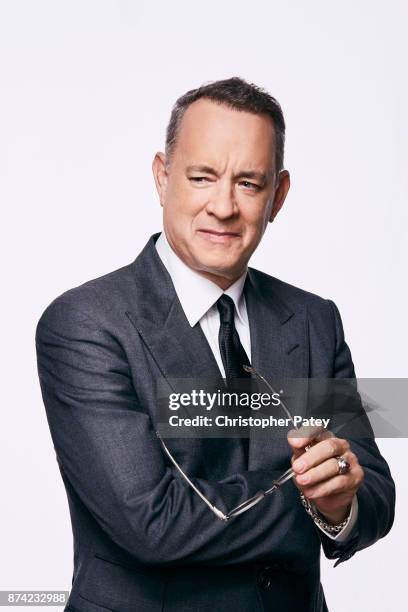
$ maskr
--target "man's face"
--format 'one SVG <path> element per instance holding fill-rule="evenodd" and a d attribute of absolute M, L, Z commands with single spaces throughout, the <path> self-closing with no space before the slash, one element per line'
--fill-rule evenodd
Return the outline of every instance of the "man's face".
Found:
<path fill-rule="evenodd" d="M 170 163 L 167 169 L 165 155 L 157 153 L 152 165 L 163 211 L 164 228 L 169 242 L 173 249 L 188 266 L 209 278 L 225 289 L 243 273 L 250 257 L 259 243 L 268 223 L 278 212 L 289 188 L 289 174 L 283 171 L 278 179 L 275 175 L 275 161 L 274 128 L 269 117 L 235 110 L 206 99 L 201 99 L 190 105 L 183 117 Z"/>

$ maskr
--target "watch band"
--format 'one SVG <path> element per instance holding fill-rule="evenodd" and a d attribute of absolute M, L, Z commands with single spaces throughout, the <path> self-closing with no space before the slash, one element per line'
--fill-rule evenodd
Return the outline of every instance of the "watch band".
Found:
<path fill-rule="evenodd" d="M 306 511 L 320 527 L 326 531 L 330 534 L 338 534 L 345 527 L 349 520 L 349 516 L 340 523 L 336 525 L 333 525 L 329 523 L 320 515 L 315 507 L 310 500 L 306 498 L 300 490 L 300 495 L 301 501 Z"/>

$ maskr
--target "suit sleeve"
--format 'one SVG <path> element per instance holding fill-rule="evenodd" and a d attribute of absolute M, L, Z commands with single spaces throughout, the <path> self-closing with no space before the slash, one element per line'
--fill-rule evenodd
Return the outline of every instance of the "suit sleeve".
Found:
<path fill-rule="evenodd" d="M 308 517 L 299 503 L 297 489 L 293 486 L 284 487 L 271 497 L 264 500 L 247 512 L 225 523 L 217 519 L 197 495 L 169 466 L 153 430 L 150 418 L 138 401 L 124 349 L 110 332 L 87 314 L 79 311 L 75 304 L 60 297 L 46 309 L 37 325 L 36 342 L 38 371 L 46 413 L 60 470 L 95 520 L 113 542 L 140 563 L 151 565 L 205 563 L 224 565 L 272 558 L 294 558 L 303 566 L 318 557 L 319 540 Z M 273 479 L 280 475 L 276 471 L 259 470 L 235 474 L 219 482 L 195 479 L 196 484 L 220 509 L 228 510 L 263 489 L 270 487 Z M 286 537 L 289 532 L 302 534 L 302 539 Z M 311 545 L 305 548 L 301 543 L 307 539 Z"/>
<path fill-rule="evenodd" d="M 364 480 L 357 492 L 358 510 L 357 521 L 345 542 L 336 542 L 319 533 L 326 557 L 337 560 L 335 566 L 351 557 L 358 551 L 368 547 L 387 534 L 391 528 L 394 520 L 395 498 L 395 486 L 388 466 L 385 460 L 381 455 L 367 420 L 367 426 L 372 436 L 359 436 L 352 439 L 348 439 L 352 450 L 358 458 L 360 463 L 364 470 Z M 343 327 L 339 311 L 334 302 L 328 300 L 332 313 L 336 336 L 336 343 L 333 378 L 340 378 L 355 379 L 355 373 L 351 355 L 349 348 L 345 341 Z"/>

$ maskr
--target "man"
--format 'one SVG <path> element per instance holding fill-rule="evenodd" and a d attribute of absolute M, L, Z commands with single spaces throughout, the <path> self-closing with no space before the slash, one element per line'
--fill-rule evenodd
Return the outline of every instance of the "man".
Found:
<path fill-rule="evenodd" d="M 285 124 L 279 104 L 265 91 L 236 77 L 191 90 L 177 101 L 168 126 L 165 153 L 155 154 L 153 172 L 163 212 L 164 233 L 153 235 L 134 263 L 63 293 L 48 306 L 38 324 L 36 338 L 40 382 L 59 467 L 67 491 L 74 537 L 74 575 L 67 611 L 178 611 L 327 610 L 318 572 L 321 543 L 327 556 L 342 562 L 385 535 L 393 525 L 394 487 L 388 467 L 371 438 L 349 442 L 328 432 L 278 440 L 224 440 L 175 438 L 167 440 L 168 456 L 157 437 L 156 383 L 159 378 L 175 379 L 224 376 L 227 380 L 238 376 L 244 362 L 266 377 L 321 378 L 354 378 L 354 368 L 335 304 L 248 267 L 249 259 L 285 201 L 291 180 L 283 165 Z M 296 477 L 276 493 L 228 521 L 219 520 L 209 509 L 202 496 L 225 513 L 268 487 L 292 462 Z M 171 457 L 177 462 L 193 486 L 180 473 Z"/>

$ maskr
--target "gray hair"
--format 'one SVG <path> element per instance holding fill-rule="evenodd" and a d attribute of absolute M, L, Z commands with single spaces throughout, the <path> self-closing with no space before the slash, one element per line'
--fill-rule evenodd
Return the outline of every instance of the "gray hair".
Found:
<path fill-rule="evenodd" d="M 210 82 L 206 83 L 199 87 L 189 91 L 179 97 L 173 107 L 166 132 L 165 151 L 168 165 L 176 144 L 178 133 L 183 116 L 188 107 L 198 99 L 204 98 L 240 111 L 245 111 L 255 114 L 262 114 L 270 117 L 274 126 L 276 146 L 275 151 L 275 169 L 278 173 L 283 167 L 285 135 L 285 123 L 281 107 L 277 100 L 263 89 L 238 77 L 233 77 L 228 79 Z"/>

